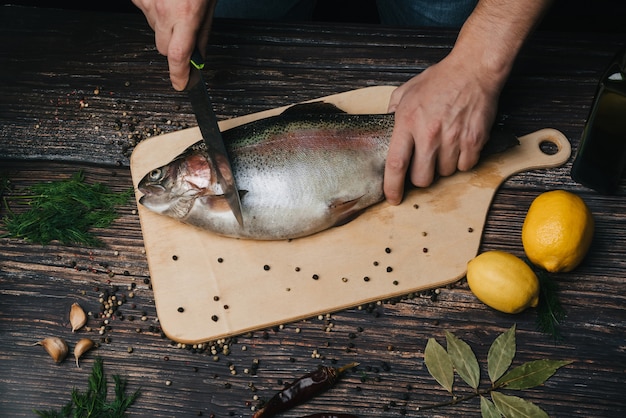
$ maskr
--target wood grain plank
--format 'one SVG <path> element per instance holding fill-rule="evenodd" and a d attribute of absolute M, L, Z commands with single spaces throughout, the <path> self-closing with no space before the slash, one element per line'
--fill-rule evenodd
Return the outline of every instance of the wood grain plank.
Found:
<path fill-rule="evenodd" d="M 519 235 L 526 208 L 537 194 L 556 187 L 578 192 L 591 207 L 598 225 L 590 255 L 576 271 L 556 276 L 568 317 L 562 322 L 564 341 L 557 343 L 535 330 L 535 311 L 512 316 L 493 311 L 476 300 L 463 280 L 434 292 L 430 291 L 287 324 L 229 340 L 229 355 L 216 341 L 217 361 L 208 347 L 178 347 L 161 335 L 135 205 L 121 207 L 121 216 L 111 228 L 97 232 L 107 246 L 98 249 L 55 245 L 42 246 L 0 237 L 0 394 L 0 416 L 31 417 L 33 408 L 61 407 L 73 388 L 85 388 L 89 370 L 96 356 L 104 357 L 106 373 L 128 376 L 130 391 L 141 387 L 142 395 L 130 412 L 137 417 L 250 416 L 255 395 L 267 400 L 281 385 L 322 364 L 362 363 L 331 391 L 282 416 L 293 418 L 318 411 L 351 412 L 363 417 L 405 417 L 478 416 L 477 401 L 440 410 L 418 411 L 418 407 L 449 399 L 446 393 L 429 375 L 423 363 L 423 351 L 429 336 L 444 344 L 446 329 L 469 342 L 483 364 L 492 339 L 515 323 L 518 327 L 516 364 L 540 358 L 574 359 L 543 386 L 519 394 L 543 407 L 552 416 L 622 417 L 624 413 L 626 300 L 624 295 L 626 218 L 623 187 L 616 196 L 601 196 L 574 183 L 569 176 L 571 160 L 562 168 L 514 175 L 497 191 L 482 237 L 481 250 L 504 249 L 523 256 Z M 194 125 L 191 108 L 169 85 L 165 61 L 154 49 L 152 34 L 142 16 L 1 7 L 0 16 L 0 172 L 6 173 L 16 187 L 58 179 L 83 169 L 89 181 L 99 181 L 118 191 L 132 186 L 127 157 L 138 140 Z M 437 30 L 415 31 L 366 25 L 332 25 L 218 21 L 209 46 L 209 84 L 220 118 L 228 118 L 360 87 L 401 82 L 440 59 L 451 48 L 455 33 Z M 564 132 L 576 148 L 600 73 L 616 48 L 624 43 L 623 35 L 572 33 L 537 33 L 522 51 L 501 99 L 500 112 L 508 125 L 521 134 L 552 126 Z M 97 316 L 101 309 L 99 298 L 108 291 L 127 300 L 102 336 L 99 332 L 103 319 L 90 316 L 87 329 L 71 334 L 66 313 L 75 300 Z M 85 355 L 78 370 L 70 359 L 57 366 L 34 341 L 52 335 L 62 336 L 73 346 L 79 337 L 90 336 L 101 346 Z M 276 301 L 259 300 L 254 310 L 270 309 Z M 255 359 L 260 363 L 252 375 Z"/>

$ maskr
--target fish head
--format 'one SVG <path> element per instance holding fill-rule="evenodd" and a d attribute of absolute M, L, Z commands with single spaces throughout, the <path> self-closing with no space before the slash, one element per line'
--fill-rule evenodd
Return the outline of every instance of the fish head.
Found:
<path fill-rule="evenodd" d="M 183 221 L 188 217 L 196 202 L 200 198 L 210 199 L 216 197 L 221 197 L 223 193 L 217 181 L 215 170 L 206 155 L 198 152 L 192 152 L 183 154 L 170 163 L 152 170 L 144 176 L 138 185 L 138 189 L 143 195 L 138 202 L 144 206 L 154 212 Z"/>

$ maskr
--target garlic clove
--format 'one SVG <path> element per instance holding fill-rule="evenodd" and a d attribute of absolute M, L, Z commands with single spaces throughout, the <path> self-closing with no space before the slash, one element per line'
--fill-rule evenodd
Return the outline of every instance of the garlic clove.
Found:
<path fill-rule="evenodd" d="M 36 343 L 36 345 L 40 345 L 44 347 L 44 348 L 56 363 L 62 362 L 66 357 L 68 353 L 69 349 L 67 343 L 62 339 L 58 337 L 48 337 L 43 340 Z"/>
<path fill-rule="evenodd" d="M 79 358 L 85 353 L 90 350 L 94 346 L 94 342 L 91 339 L 87 338 L 83 338 L 77 342 L 74 348 L 74 355 L 76 362 L 76 366 L 79 367 Z"/>
<path fill-rule="evenodd" d="M 81 306 L 77 303 L 73 303 L 70 310 L 70 323 L 72 327 L 72 332 L 77 331 L 85 325 L 87 321 L 87 316 Z"/>

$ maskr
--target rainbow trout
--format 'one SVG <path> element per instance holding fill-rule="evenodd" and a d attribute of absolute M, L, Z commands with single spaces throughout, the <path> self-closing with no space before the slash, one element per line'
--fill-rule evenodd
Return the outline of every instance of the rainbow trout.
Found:
<path fill-rule="evenodd" d="M 239 225 L 224 198 L 202 141 L 198 141 L 168 164 L 150 171 L 139 183 L 139 189 L 143 194 L 139 203 L 155 212 L 224 236 L 260 240 L 276 240 L 297 238 L 313 234 L 348 221 L 362 210 L 383 200 L 383 177 L 385 161 L 394 123 L 394 114 L 364 115 L 348 114 L 329 104 L 320 103 L 311 105 L 295 105 L 279 115 L 246 124 L 224 131 L 223 135 L 240 194 L 244 226 Z M 499 152 L 519 143 L 513 135 L 493 133 L 482 154 Z"/>

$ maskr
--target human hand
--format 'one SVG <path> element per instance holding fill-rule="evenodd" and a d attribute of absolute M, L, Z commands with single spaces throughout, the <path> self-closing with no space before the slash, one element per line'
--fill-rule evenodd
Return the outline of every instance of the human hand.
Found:
<path fill-rule="evenodd" d="M 384 192 L 388 202 L 395 205 L 401 203 L 407 171 L 413 185 L 426 188 L 433 182 L 435 175 L 448 176 L 459 170 L 464 171 L 471 169 L 478 161 L 481 149 L 488 139 L 489 132 L 495 118 L 501 83 L 481 74 L 478 67 L 474 70 L 472 66 L 451 54 L 438 63 L 428 68 L 399 87 L 392 93 L 388 108 L 388 112 L 395 112 L 395 122 L 384 173 Z"/>
<path fill-rule="evenodd" d="M 132 0 L 137 7 L 142 10 L 150 26 L 155 31 L 155 42 L 158 52 L 167 57 L 172 85 L 177 90 L 183 90 L 186 86 L 188 81 L 190 68 L 190 58 L 196 45 L 203 52 L 205 51 L 211 24 L 215 0 Z"/>

